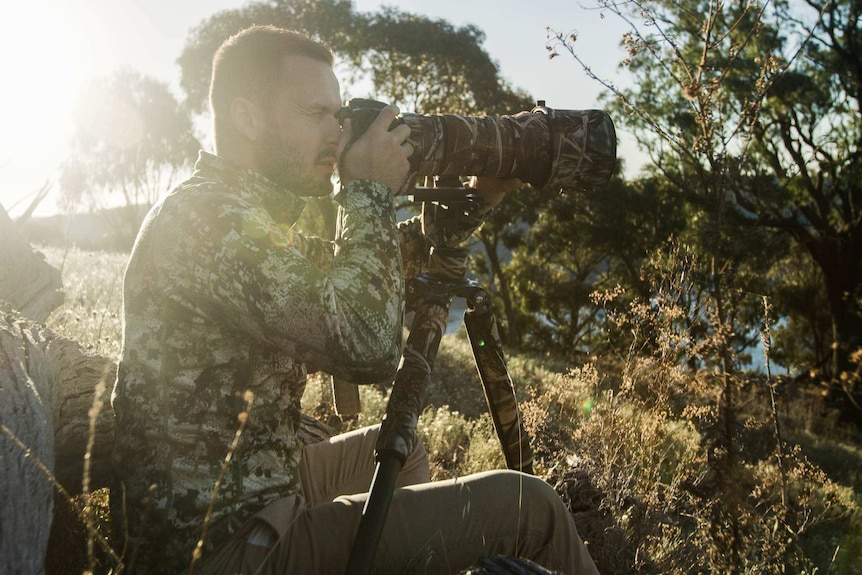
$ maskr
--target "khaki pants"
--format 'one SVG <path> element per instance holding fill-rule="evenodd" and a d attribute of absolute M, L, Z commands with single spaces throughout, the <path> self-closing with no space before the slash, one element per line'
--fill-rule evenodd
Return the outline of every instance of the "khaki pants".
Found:
<path fill-rule="evenodd" d="M 500 554 L 526 557 L 545 567 L 569 574 L 598 574 L 576 530 L 573 519 L 552 487 L 536 477 L 512 471 L 491 471 L 445 481 L 429 483 L 428 460 L 423 446 L 418 446 L 402 470 L 388 514 L 373 572 L 384 574 L 453 574 L 475 563 L 480 557 Z M 253 574 L 344 574 L 374 470 L 373 454 L 378 425 L 348 433 L 304 448 L 301 471 L 304 495 L 276 500 L 252 518 L 232 540 L 208 558 L 196 573 Z"/>

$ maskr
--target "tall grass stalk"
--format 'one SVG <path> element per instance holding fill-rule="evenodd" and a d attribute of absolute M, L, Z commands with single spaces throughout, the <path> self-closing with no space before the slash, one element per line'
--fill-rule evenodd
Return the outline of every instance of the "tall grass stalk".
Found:
<path fill-rule="evenodd" d="M 215 505 L 221 487 L 233 456 L 238 446 L 248 420 L 254 400 L 254 395 L 252 391 L 247 390 L 243 397 L 246 403 L 245 410 L 238 414 L 238 427 L 231 445 L 227 452 L 214 486 L 210 501 L 203 523 L 201 535 L 192 554 L 191 562 L 187 574 L 193 575 L 195 567 L 202 557 L 202 551 L 204 546 Z"/>
<path fill-rule="evenodd" d="M 92 495 L 90 491 L 90 474 L 93 449 L 95 445 L 96 431 L 96 422 L 104 405 L 103 396 L 107 388 L 105 381 L 107 373 L 107 369 L 96 386 L 92 405 L 88 413 L 89 425 L 88 441 L 85 454 L 82 484 L 83 512 L 83 518 L 87 527 L 87 557 L 91 572 L 95 572 L 95 561 L 94 546 L 97 530 L 95 526 L 94 515 L 92 504 Z"/>
<path fill-rule="evenodd" d="M 766 372 L 766 386 L 769 392 L 774 435 L 775 437 L 777 462 L 781 477 L 781 504 L 786 510 L 788 503 L 788 476 L 786 468 L 784 445 L 785 441 L 782 434 L 779 404 L 777 399 L 776 384 L 772 379 L 770 354 L 771 350 L 771 307 L 768 296 L 762 296 L 764 315 L 764 322 L 761 334 L 761 341 L 764 357 L 764 364 Z"/>
<path fill-rule="evenodd" d="M 75 511 L 79 517 L 86 517 L 84 505 L 76 501 L 64 486 L 59 483 L 50 468 L 37 456 L 31 450 L 13 431 L 0 421 L 0 431 L 12 441 L 21 451 L 24 458 L 31 460 L 39 470 L 63 498 Z M 100 548 L 118 564 L 120 563 L 120 558 L 115 552 L 106 538 L 96 529 L 92 522 L 83 521 L 89 537 L 99 544 Z"/>

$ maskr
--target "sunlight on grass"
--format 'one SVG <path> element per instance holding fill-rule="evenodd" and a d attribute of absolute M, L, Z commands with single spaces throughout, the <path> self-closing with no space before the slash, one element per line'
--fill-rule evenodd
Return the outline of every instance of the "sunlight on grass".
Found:
<path fill-rule="evenodd" d="M 724 472 L 714 466 L 717 402 L 709 381 L 716 375 L 680 368 L 680 345 L 673 344 L 651 356 L 595 357 L 581 366 L 563 366 L 545 357 L 507 352 L 507 364 L 518 394 L 527 431 L 532 440 L 536 473 L 554 486 L 575 514 L 582 537 L 591 541 L 591 551 L 605 573 L 685 573 L 706 570 L 719 533 L 723 493 L 730 488 L 738 493 L 745 546 L 740 552 L 744 573 L 772 573 L 794 564 L 796 573 L 856 574 L 862 552 L 862 517 L 860 495 L 862 453 L 853 430 L 843 428 L 814 395 L 782 395 L 783 450 L 778 451 L 765 386 L 739 386 L 734 444 L 738 451 L 736 466 Z M 418 432 L 428 452 L 435 480 L 506 467 L 464 331 L 444 336 Z M 120 310 L 125 254 L 44 248 L 48 262 L 62 270 L 67 302 L 51 316 L 47 325 L 62 335 L 80 342 L 89 350 L 117 359 L 121 335 Z M 385 412 L 388 383 L 359 387 L 363 410 L 358 416 L 338 417 L 333 410 L 329 376 L 311 373 L 302 409 L 341 431 L 378 423 Z M 657 327 L 666 335 L 656 341 L 689 341 L 686 334 L 672 334 L 670 322 Z"/>
<path fill-rule="evenodd" d="M 77 248 L 41 247 L 48 263 L 61 271 L 65 295 L 65 303 L 50 316 L 45 325 L 59 334 L 78 342 L 89 351 L 117 360 L 119 356 L 122 336 L 121 331 L 122 277 L 128 257 L 125 253 L 83 251 Z"/>

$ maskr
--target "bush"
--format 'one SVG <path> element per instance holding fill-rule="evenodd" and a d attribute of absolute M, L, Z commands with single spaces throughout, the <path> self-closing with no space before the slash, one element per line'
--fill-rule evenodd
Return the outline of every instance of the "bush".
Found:
<path fill-rule="evenodd" d="M 704 353 L 709 347 L 692 331 L 674 332 L 691 324 L 672 314 L 663 318 L 661 307 L 645 310 L 631 306 L 623 319 L 659 344 L 655 347 L 631 345 L 631 354 L 601 355 L 580 366 L 564 366 L 548 357 L 507 352 L 507 363 L 521 401 L 525 425 L 532 440 L 537 473 L 555 486 L 576 517 L 579 530 L 604 575 L 713 572 L 728 531 L 736 530 L 741 573 L 857 573 L 862 550 L 862 515 L 859 496 L 862 462 L 857 429 L 833 427 L 835 420 L 817 395 L 786 390 L 762 375 L 732 380 L 736 394 L 733 406 L 735 465 L 724 470 L 724 445 L 715 441 L 716 423 L 721 416 L 716 373 L 687 363 L 687 353 Z M 467 340 L 462 332 L 445 335 L 418 430 L 431 458 L 434 480 L 505 466 Z M 47 249 L 48 260 L 62 269 L 67 292 L 66 305 L 50 318 L 51 327 L 104 355 L 117 356 L 120 339 L 121 276 L 126 256 L 70 250 Z M 362 414 L 338 418 L 333 412 L 329 376 L 311 375 L 302 408 L 342 431 L 381 421 L 388 396 L 385 386 L 361 386 Z M 81 565 L 65 565 L 63 573 L 81 572 Z M 777 407 L 772 407 L 770 392 L 778 388 Z M 730 500 L 739 502 L 734 510 L 727 507 Z"/>

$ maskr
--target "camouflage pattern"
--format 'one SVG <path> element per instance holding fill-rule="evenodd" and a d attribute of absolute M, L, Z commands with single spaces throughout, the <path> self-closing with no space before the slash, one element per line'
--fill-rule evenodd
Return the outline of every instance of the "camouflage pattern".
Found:
<path fill-rule="evenodd" d="M 533 474 L 533 455 L 529 436 L 525 429 L 522 416 L 517 401 L 516 391 L 505 361 L 496 321 L 486 294 L 483 290 L 476 290 L 468 299 L 464 322 L 497 436 L 500 441 L 508 468 L 526 473 Z"/>
<path fill-rule="evenodd" d="M 446 328 L 451 304 L 456 286 L 466 283 L 468 249 L 452 248 L 446 244 L 432 247 L 426 272 L 417 278 L 408 279 L 406 304 L 407 311 L 414 313 L 408 337 L 378 437 L 376 448 L 378 453 L 391 452 L 404 464 L 417 442 L 416 427 L 423 407 L 440 343 Z M 437 218 L 425 218 L 426 232 L 430 222 Z M 423 206 L 423 218 L 429 214 L 427 206 Z"/>
<path fill-rule="evenodd" d="M 376 447 L 378 454 L 389 453 L 394 455 L 403 465 L 415 448 L 418 440 L 416 433 L 419 416 L 422 412 L 427 395 L 427 391 L 442 336 L 445 331 L 451 300 L 451 295 L 438 298 L 425 298 L 415 308 L 415 314 L 410 327 L 410 331 L 381 426 Z"/>
<path fill-rule="evenodd" d="M 413 449 L 417 422 L 423 405 L 442 334 L 445 330 L 451 300 L 454 295 L 464 297 L 467 305 L 464 321 L 492 420 L 509 469 L 532 474 L 533 453 L 518 404 L 515 387 L 506 365 L 496 321 L 486 291 L 475 282 L 466 279 L 468 250 L 464 249 L 434 246 L 426 274 L 408 282 L 407 311 L 416 311 L 378 439 L 377 450 L 392 452 L 403 463 Z"/>
<path fill-rule="evenodd" d="M 604 185 L 613 173 L 616 163 L 616 136 L 613 122 L 608 114 L 599 110 L 556 110 L 540 106 L 529 112 L 497 117 L 481 116 L 403 114 L 403 120 L 412 130 L 407 141 L 415 148 L 411 158 L 411 177 L 445 175 L 457 176 L 468 175 L 500 177 L 516 177 L 538 188 L 590 190 Z"/>
<path fill-rule="evenodd" d="M 240 441 L 228 464 L 214 504 L 205 550 L 224 542 L 247 518 L 275 499 L 301 493 L 298 471 L 301 445 L 297 437 L 301 399 L 308 372 L 322 370 L 358 384 L 392 380 L 400 356 L 404 298 L 404 273 L 417 274 L 426 262 L 430 240 L 423 236 L 418 218 L 396 226 L 392 195 L 383 185 L 368 181 L 350 182 L 335 197 L 340 207 L 335 241 L 303 236 L 293 228 L 305 202 L 261 176 L 202 152 L 193 176 L 159 202 L 148 215 L 137 238 L 125 276 L 123 349 L 113 399 L 117 429 L 113 463 L 117 482 L 110 497 L 118 533 L 128 527 L 128 560 L 135 572 L 178 572 L 188 565 L 241 414 L 247 409 L 248 390 L 254 396 Z"/>

